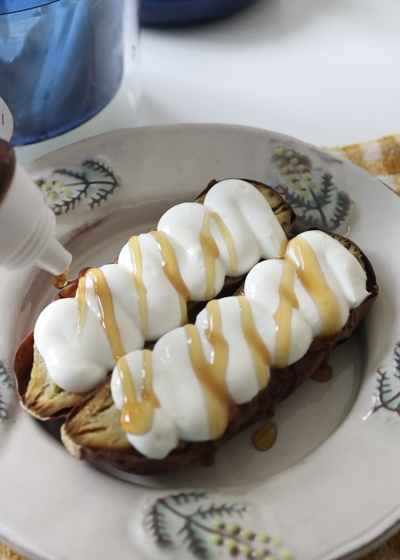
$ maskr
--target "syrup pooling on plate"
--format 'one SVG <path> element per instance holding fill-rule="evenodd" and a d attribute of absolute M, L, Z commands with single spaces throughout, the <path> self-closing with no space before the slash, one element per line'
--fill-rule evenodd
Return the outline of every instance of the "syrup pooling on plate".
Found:
<path fill-rule="evenodd" d="M 313 374 L 311 377 L 316 381 L 321 382 L 326 382 L 330 380 L 333 376 L 333 371 L 332 367 L 329 363 L 325 362 L 319 366 L 319 367 Z"/>
<path fill-rule="evenodd" d="M 161 411 L 171 427 L 168 439 L 170 447 L 164 442 L 162 454 L 159 444 L 161 425 L 155 421 L 147 432 L 139 436 L 127 432 L 127 438 L 141 453 L 151 458 L 164 458 L 180 441 L 205 441 L 220 437 L 227 428 L 231 404 L 248 402 L 267 385 L 271 367 L 284 367 L 295 362 L 305 355 L 314 337 L 339 332 L 346 322 L 351 309 L 356 308 L 367 297 L 366 274 L 358 260 L 340 243 L 322 231 L 308 231 L 290 241 L 282 258 L 258 263 L 246 278 L 244 296 L 234 296 L 211 301 L 198 316 L 195 324 L 173 330 L 158 340 L 151 354 L 153 377 L 153 390 L 159 402 Z M 126 356 L 133 382 L 139 384 L 141 376 L 141 350 Z M 120 409 L 125 396 L 115 369 L 111 381 L 111 391 L 116 406 Z M 320 293 L 317 288 L 316 280 L 323 286 Z M 166 420 L 162 431 L 166 433 Z"/>
<path fill-rule="evenodd" d="M 65 298 L 52 303 L 40 315 L 34 330 L 35 344 L 45 363 L 48 374 L 60 387 L 68 391 L 83 392 L 93 389 L 116 364 L 115 345 L 109 337 L 118 328 L 122 347 L 126 353 L 143 348 L 145 340 L 153 341 L 173 329 L 187 322 L 187 301 L 204 301 L 205 297 L 213 297 L 221 291 L 227 276 L 240 276 L 248 272 L 259 260 L 277 257 L 286 241 L 285 233 L 264 196 L 251 184 L 241 180 L 226 180 L 218 183 L 209 190 L 203 204 L 185 203 L 173 207 L 161 217 L 156 231 L 131 238 L 121 250 L 117 264 L 103 266 L 88 272 L 79 283 L 80 288 L 75 299 Z M 96 280 L 101 274 L 104 295 L 110 293 L 115 326 L 108 330 L 102 313 L 103 303 Z"/>
<path fill-rule="evenodd" d="M 266 451 L 270 449 L 274 444 L 276 440 L 277 436 L 277 427 L 274 422 L 270 421 L 265 424 L 258 429 L 253 435 L 252 442 L 255 448 L 260 451 Z"/>

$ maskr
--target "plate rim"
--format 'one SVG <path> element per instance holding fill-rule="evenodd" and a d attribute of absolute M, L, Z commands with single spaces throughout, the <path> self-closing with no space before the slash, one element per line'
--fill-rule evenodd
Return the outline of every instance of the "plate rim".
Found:
<path fill-rule="evenodd" d="M 326 150 L 311 145 L 306 142 L 272 131 L 268 131 L 260 128 L 242 125 L 233 125 L 200 123 L 196 124 L 187 123 L 182 125 L 155 125 L 133 129 L 127 129 L 124 131 L 118 131 L 106 133 L 96 138 L 97 140 L 101 139 L 107 141 L 124 134 L 133 135 L 142 133 L 150 130 L 157 134 L 161 129 L 164 133 L 169 131 L 178 132 L 182 130 L 191 131 L 196 129 L 207 130 L 213 129 L 216 130 L 228 130 L 232 132 L 247 132 L 257 134 L 278 135 L 311 147 L 320 153 L 327 153 L 333 159 L 339 160 L 338 156 L 333 156 Z M 43 162 L 51 161 L 56 157 L 69 152 L 72 148 L 84 145 L 88 146 L 94 139 L 89 139 L 58 150 L 40 158 L 27 167 L 28 171 L 35 170 L 42 165 L 46 166 Z M 380 184 L 385 186 L 398 200 L 398 195 L 387 185 L 380 180 L 366 171 L 351 163 L 346 161 L 345 165 L 362 172 L 367 174 L 377 180 Z M 370 544 L 365 545 L 368 549 L 374 542 L 382 540 L 382 536 L 378 536 L 373 539 Z M 397 510 L 398 521 L 392 526 L 395 527 L 400 523 L 400 502 Z M 351 552 L 351 557 L 356 557 L 360 555 L 359 549 L 357 552 Z M 10 545 L 17 549 L 20 548 L 13 543 Z M 336 558 L 348 558 L 348 554 Z M 389 528 L 385 532 L 390 532 L 395 528 Z M 5 542 L 9 539 L 4 538 Z M 37 558 L 46 558 L 37 556 Z"/>

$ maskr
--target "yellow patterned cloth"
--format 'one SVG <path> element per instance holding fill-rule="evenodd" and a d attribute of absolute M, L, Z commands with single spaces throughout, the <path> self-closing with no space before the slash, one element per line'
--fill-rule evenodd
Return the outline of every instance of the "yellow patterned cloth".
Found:
<path fill-rule="evenodd" d="M 24 557 L 20 556 L 19 555 L 0 543 L 0 560 L 28 560 Z"/>
<path fill-rule="evenodd" d="M 400 135 L 390 135 L 377 140 L 336 148 L 327 148 L 331 153 L 348 160 L 364 168 L 373 174 L 377 176 L 400 195 Z M 361 557 L 360 560 L 400 560 L 400 531 L 383 545 L 379 546 L 375 551 Z M 0 543 L 0 560 L 28 560 L 20 556 L 5 546 Z"/>
<path fill-rule="evenodd" d="M 373 174 L 377 176 L 400 195 L 400 135 L 387 136 L 375 141 L 371 141 L 347 146 L 340 148 L 329 149 L 329 151 L 354 163 L 366 169 Z"/>

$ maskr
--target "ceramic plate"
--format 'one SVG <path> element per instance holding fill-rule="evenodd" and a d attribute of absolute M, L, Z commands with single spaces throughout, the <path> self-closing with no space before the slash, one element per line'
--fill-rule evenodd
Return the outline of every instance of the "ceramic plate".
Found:
<path fill-rule="evenodd" d="M 179 201 L 193 199 L 212 178 L 247 177 L 266 182 L 280 190 L 295 207 L 304 226 L 320 225 L 346 233 L 363 248 L 375 267 L 381 292 L 370 313 L 351 340 L 334 351 L 330 361 L 335 375 L 326 384 L 310 380 L 279 407 L 275 420 L 279 436 L 273 448 L 263 454 L 252 447 L 251 436 L 258 426 L 253 426 L 222 447 L 211 467 L 195 466 L 172 476 L 151 479 L 124 476 L 74 460 L 46 428 L 20 409 L 13 387 L 12 360 L 17 345 L 32 327 L 40 310 L 54 295 L 50 275 L 35 269 L 16 273 L 2 271 L 0 278 L 0 539 L 32 559 L 49 560 L 169 559 L 259 558 L 305 560 L 329 560 L 356 555 L 393 529 L 400 519 L 400 364 L 400 310 L 398 244 L 400 237 L 400 197 L 365 171 L 300 141 L 279 134 L 251 128 L 221 125 L 183 125 L 137 129 L 107 134 L 64 148 L 33 163 L 28 169 L 57 215 L 58 236 L 74 254 L 74 273 L 84 266 L 98 266 L 113 259 L 128 236 L 149 229 L 167 208 Z"/>

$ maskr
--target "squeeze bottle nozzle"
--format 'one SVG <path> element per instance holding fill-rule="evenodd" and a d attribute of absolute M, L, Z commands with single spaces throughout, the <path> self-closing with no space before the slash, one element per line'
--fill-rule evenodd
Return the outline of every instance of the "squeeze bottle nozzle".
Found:
<path fill-rule="evenodd" d="M 56 222 L 54 214 L 46 205 L 43 197 L 38 188 L 22 167 L 17 164 L 14 150 L 10 144 L 4 140 L 0 139 L 0 267 L 12 270 L 25 268 L 34 265 L 38 266 L 56 276 L 60 275 L 68 269 L 72 259 L 71 255 L 60 243 L 55 236 L 55 230 Z"/>

